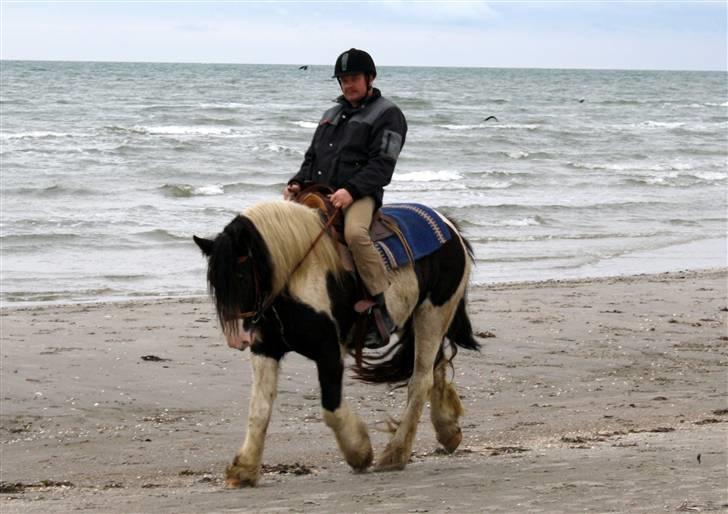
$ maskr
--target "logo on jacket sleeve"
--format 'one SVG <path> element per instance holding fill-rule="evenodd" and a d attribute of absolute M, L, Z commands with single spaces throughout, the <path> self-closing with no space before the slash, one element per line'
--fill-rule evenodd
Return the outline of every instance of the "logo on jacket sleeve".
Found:
<path fill-rule="evenodd" d="M 402 148 L 402 136 L 398 133 L 391 130 L 385 129 L 382 136 L 381 150 L 381 154 L 396 161 Z"/>

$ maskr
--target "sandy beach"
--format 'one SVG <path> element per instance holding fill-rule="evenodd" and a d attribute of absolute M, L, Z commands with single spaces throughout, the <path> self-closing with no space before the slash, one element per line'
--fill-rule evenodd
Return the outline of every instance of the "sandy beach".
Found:
<path fill-rule="evenodd" d="M 471 289 L 469 311 L 484 349 L 479 353 L 461 351 L 455 361 L 454 379 L 466 409 L 463 445 L 451 456 L 439 451 L 427 412 L 423 416 L 409 467 L 401 472 L 355 474 L 347 467 L 322 419 L 314 363 L 290 354 L 283 363 L 278 396 L 264 454 L 265 473 L 257 489 L 225 490 L 222 475 L 244 437 L 251 377 L 248 352 L 234 352 L 224 344 L 208 298 L 26 307 L 5 306 L 2 313 L 0 441 L 2 486 L 1 512 L 378 512 L 703 512 L 728 510 L 727 440 L 728 432 L 728 269 L 598 279 L 493 285 Z M 362 384 L 346 376 L 344 393 L 369 426 L 376 454 L 384 448 L 388 435 L 380 429 L 388 416 L 398 417 L 405 401 L 405 390 Z"/>

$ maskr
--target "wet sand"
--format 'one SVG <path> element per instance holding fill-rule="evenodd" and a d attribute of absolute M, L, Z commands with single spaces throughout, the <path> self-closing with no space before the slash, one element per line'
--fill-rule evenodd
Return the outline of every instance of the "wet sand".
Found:
<path fill-rule="evenodd" d="M 471 289 L 469 311 L 484 348 L 481 353 L 461 351 L 455 361 L 455 381 L 467 411 L 462 421 L 464 442 L 453 456 L 440 452 L 425 411 L 409 467 L 401 472 L 354 474 L 342 460 L 333 437 L 321 419 L 315 368 L 307 359 L 291 354 L 283 362 L 278 396 L 264 454 L 265 474 L 256 489 L 225 490 L 222 473 L 243 440 L 250 382 L 249 355 L 228 349 L 220 336 L 208 298 L 2 309 L 1 325 L 0 504 L 1 512 L 222 512 L 700 512 L 728 510 L 727 444 L 728 440 L 728 299 L 728 269 L 600 279 L 499 285 Z M 398 417 L 405 400 L 405 391 L 358 383 L 347 376 L 344 393 L 369 426 L 376 454 L 386 445 L 387 433 L 378 430 L 389 415 Z"/>

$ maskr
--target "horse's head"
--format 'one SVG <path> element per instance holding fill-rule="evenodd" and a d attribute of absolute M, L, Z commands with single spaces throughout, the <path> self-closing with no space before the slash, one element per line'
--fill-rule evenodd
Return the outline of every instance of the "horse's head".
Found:
<path fill-rule="evenodd" d="M 271 293 L 271 260 L 267 247 L 259 232 L 249 218 L 239 215 L 228 224 L 223 231 L 213 239 L 206 239 L 193 236 L 194 241 L 208 259 L 207 279 L 210 292 L 214 299 L 219 320 L 229 345 L 242 350 L 252 343 L 250 332 L 252 320 L 256 318 L 264 301 Z M 243 331 L 239 329 L 243 318 Z"/>

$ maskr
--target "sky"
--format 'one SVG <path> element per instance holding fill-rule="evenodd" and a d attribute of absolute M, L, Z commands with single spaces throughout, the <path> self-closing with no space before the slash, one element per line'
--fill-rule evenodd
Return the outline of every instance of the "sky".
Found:
<path fill-rule="evenodd" d="M 0 59 L 285 64 L 332 64 L 338 54 L 351 47 L 367 49 L 379 65 L 541 68 L 728 70 L 726 1 L 656 2 L 630 1 L 594 2 L 366 1 L 249 2 L 241 1 L 50 1 L 0 0 Z"/>

